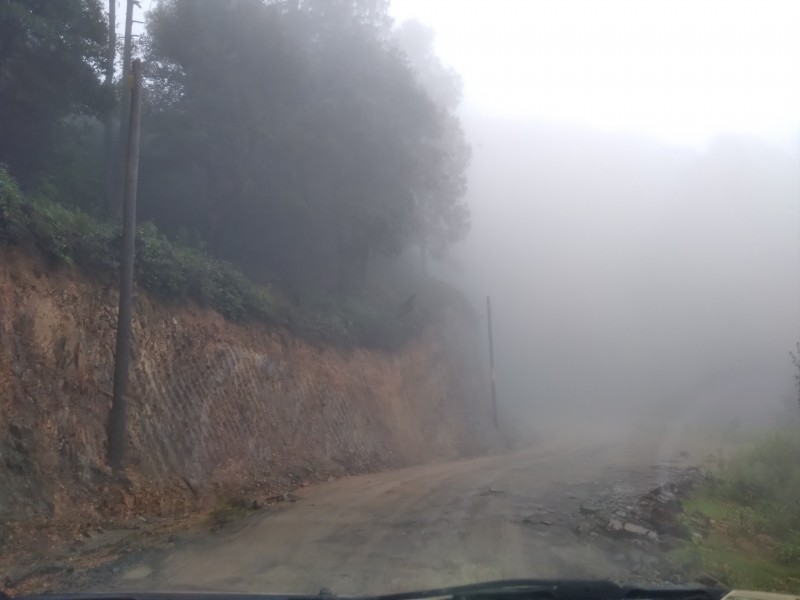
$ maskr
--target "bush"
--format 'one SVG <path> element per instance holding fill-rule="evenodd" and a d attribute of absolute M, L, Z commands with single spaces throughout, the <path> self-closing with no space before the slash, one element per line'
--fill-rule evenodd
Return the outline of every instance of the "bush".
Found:
<path fill-rule="evenodd" d="M 800 544 L 796 543 L 785 543 L 779 545 L 776 552 L 776 558 L 781 564 L 793 566 L 800 566 Z"/>
<path fill-rule="evenodd" d="M 765 439 L 733 461 L 720 475 L 717 490 L 721 497 L 748 509 L 749 520 L 758 523 L 761 528 L 774 535 L 779 535 L 787 531 L 800 531 L 800 438 L 793 434 L 775 434 Z"/>
<path fill-rule="evenodd" d="M 15 180 L 13 180 L 2 165 L 0 165 L 0 243 L 5 244 L 19 243 L 27 233 L 28 218 L 22 208 L 23 204 L 21 193 Z"/>
<path fill-rule="evenodd" d="M 344 345 L 360 344 L 386 349 L 395 349 L 413 337 L 424 324 L 425 318 L 419 315 L 401 320 L 386 308 L 381 312 L 365 301 L 318 298 L 298 307 L 285 302 L 266 288 L 254 284 L 229 263 L 208 256 L 198 249 L 173 244 L 151 223 L 142 223 L 137 230 L 135 269 L 137 283 L 151 294 L 165 301 L 180 302 L 191 300 L 216 310 L 228 319 L 239 321 L 255 319 L 282 326 L 309 339 Z M 32 245 L 56 264 L 73 264 L 94 275 L 112 277 L 119 270 L 120 227 L 99 221 L 79 210 L 65 207 L 41 196 L 36 198 L 26 197 L 6 170 L 0 164 L 0 244 Z"/>

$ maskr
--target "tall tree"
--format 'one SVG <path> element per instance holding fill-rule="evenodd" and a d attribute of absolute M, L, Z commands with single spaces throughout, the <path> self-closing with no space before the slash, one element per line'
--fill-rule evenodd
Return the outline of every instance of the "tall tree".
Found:
<path fill-rule="evenodd" d="M 435 52 L 435 32 L 416 21 L 411 20 L 405 22 L 393 31 L 392 40 L 403 53 L 417 79 L 439 110 L 442 126 L 438 136 L 427 136 L 424 142 L 424 152 L 420 153 L 420 159 L 428 168 L 423 171 L 423 178 L 417 187 L 415 235 L 425 265 L 429 253 L 440 257 L 448 246 L 462 239 L 470 227 L 469 210 L 464 200 L 464 195 L 467 189 L 466 171 L 471 159 L 471 148 L 467 142 L 456 111 L 462 97 L 462 80 L 454 70 L 443 65 Z"/>
<path fill-rule="evenodd" d="M 115 162 L 116 162 L 114 178 L 112 184 L 114 188 L 113 199 L 113 206 L 108 207 L 110 216 L 119 215 L 122 206 L 124 191 L 125 163 L 125 156 L 128 143 L 128 131 L 129 125 L 128 120 L 123 116 L 129 114 L 130 100 L 127 92 L 129 88 L 126 79 L 131 77 L 131 65 L 133 49 L 132 31 L 134 7 L 139 5 L 138 0 L 126 0 L 126 9 L 121 72 L 123 82 L 119 104 L 120 115 Z"/>
<path fill-rule="evenodd" d="M 114 158 L 115 154 L 113 125 L 114 121 L 114 105 L 110 103 L 104 115 L 104 155 L 105 195 L 105 204 L 106 214 L 110 216 L 114 214 L 114 175 L 115 163 Z M 116 57 L 116 0 L 108 0 L 108 42 L 106 50 L 105 64 L 104 85 L 109 96 L 113 96 L 114 76 Z"/>
<path fill-rule="evenodd" d="M 794 379 L 797 392 L 798 405 L 800 406 L 800 342 L 796 342 L 796 352 L 789 352 L 792 363 L 795 368 Z"/>
<path fill-rule="evenodd" d="M 76 114 L 101 115 L 107 102 L 98 75 L 102 68 L 106 35 L 103 13 L 99 0 L 4 0 L 0 5 L 0 163 L 8 164 L 14 174 L 24 183 L 30 184 L 40 173 L 49 160 L 57 128 L 65 117 Z"/>
<path fill-rule="evenodd" d="M 381 0 L 296 2 L 294 7 L 251 0 L 210 3 L 174 0 L 161 3 L 149 18 L 148 62 L 151 66 L 148 93 L 152 107 L 143 162 L 143 216 L 157 220 L 175 234 L 188 227 L 190 236 L 205 242 L 212 251 L 253 269 L 265 269 L 279 278 L 305 276 L 307 283 L 348 293 L 362 283 L 370 255 L 398 253 L 412 238 L 415 226 L 415 187 L 422 191 L 443 161 L 423 162 L 420 158 L 447 130 L 447 120 L 416 81 L 401 54 L 389 44 L 387 3 Z"/>

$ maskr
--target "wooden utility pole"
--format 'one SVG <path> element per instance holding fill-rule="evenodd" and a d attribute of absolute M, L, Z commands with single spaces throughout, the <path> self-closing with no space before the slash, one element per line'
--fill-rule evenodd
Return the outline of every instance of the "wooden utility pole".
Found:
<path fill-rule="evenodd" d="M 120 288 L 112 402 L 108 424 L 108 462 L 114 471 L 120 471 L 124 460 L 127 430 L 126 424 L 127 400 L 127 388 L 129 376 L 130 350 L 132 338 L 131 327 L 133 295 L 136 216 L 136 202 L 140 130 L 141 80 L 141 61 L 137 59 L 132 62 L 132 73 L 129 79 L 130 84 L 130 111 L 123 209 L 122 214 L 122 237 L 120 263 Z"/>
<path fill-rule="evenodd" d="M 488 295 L 486 300 L 487 308 L 488 326 L 489 348 L 491 382 L 491 396 L 493 423 L 496 429 L 498 428 L 498 420 L 495 381 L 495 369 L 493 351 L 493 341 L 492 320 L 491 303 L 490 298 Z"/>

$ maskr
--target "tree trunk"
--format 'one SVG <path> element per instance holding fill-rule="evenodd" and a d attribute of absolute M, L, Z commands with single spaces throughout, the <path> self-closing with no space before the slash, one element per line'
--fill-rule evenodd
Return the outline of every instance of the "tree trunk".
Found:
<path fill-rule="evenodd" d="M 115 192 L 114 185 L 115 163 L 115 151 L 113 127 L 114 106 L 110 106 L 105 114 L 104 123 L 104 164 L 105 186 L 105 208 L 107 217 L 113 217 L 115 210 Z M 108 43 L 105 70 L 104 85 L 111 97 L 113 94 L 113 83 L 116 54 L 116 0 L 108 0 Z"/>
<path fill-rule="evenodd" d="M 127 388 L 129 375 L 130 349 L 132 337 L 131 328 L 134 274 L 134 260 L 136 217 L 136 194 L 137 188 L 140 121 L 141 86 L 141 62 L 137 59 L 132 66 L 130 113 L 123 212 L 122 247 L 120 265 L 120 288 L 112 402 L 108 425 L 108 464 L 116 473 L 121 470 L 124 462 L 127 430 L 126 424 L 127 402 Z"/>
<path fill-rule="evenodd" d="M 337 209 L 335 217 L 336 239 L 337 273 L 337 292 L 340 297 L 344 297 L 347 293 L 349 288 L 348 267 L 348 262 L 346 254 L 346 246 L 342 221 Z"/>
<path fill-rule="evenodd" d="M 129 125 L 128 120 L 123 116 L 128 114 L 130 102 L 127 92 L 129 87 L 125 80 L 130 77 L 132 53 L 132 29 L 135 0 L 127 0 L 126 8 L 125 29 L 123 47 L 122 75 L 123 83 L 120 101 L 120 119 L 117 140 L 117 157 L 115 171 L 115 186 L 113 213 L 118 215 L 122 206 L 124 190 L 123 185 L 125 177 L 125 152 L 128 145 L 128 131 Z"/>

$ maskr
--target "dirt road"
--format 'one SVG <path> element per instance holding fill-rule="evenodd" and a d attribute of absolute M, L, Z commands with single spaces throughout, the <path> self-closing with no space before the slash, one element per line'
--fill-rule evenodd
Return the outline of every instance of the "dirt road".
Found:
<path fill-rule="evenodd" d="M 376 593 L 509 577 L 599 577 L 628 579 L 635 576 L 634 565 L 661 560 L 657 543 L 641 551 L 628 540 L 610 540 L 601 534 L 576 531 L 582 507 L 610 496 L 632 499 L 698 458 L 640 439 L 635 445 L 617 437 L 607 441 L 594 441 L 554 439 L 514 453 L 348 478 L 299 490 L 297 502 L 279 504 L 249 516 L 215 533 L 206 532 L 182 539 L 171 548 L 137 556 L 97 587 L 123 589 L 198 589 L 311 593 L 325 586 L 338 594 Z"/>

